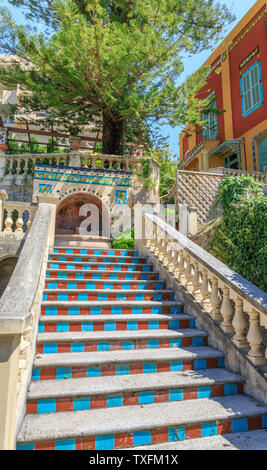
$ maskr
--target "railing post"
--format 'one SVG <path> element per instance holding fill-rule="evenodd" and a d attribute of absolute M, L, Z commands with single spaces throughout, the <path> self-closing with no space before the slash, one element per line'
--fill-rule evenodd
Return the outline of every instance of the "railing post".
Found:
<path fill-rule="evenodd" d="M 3 201 L 6 201 L 8 198 L 7 194 L 5 190 L 0 190 L 0 232 L 4 230 L 3 221 L 4 223 L 4 212 Z"/>

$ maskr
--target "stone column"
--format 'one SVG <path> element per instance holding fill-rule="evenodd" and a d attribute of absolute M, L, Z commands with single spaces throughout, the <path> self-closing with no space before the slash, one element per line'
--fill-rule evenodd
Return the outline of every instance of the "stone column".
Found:
<path fill-rule="evenodd" d="M 6 157 L 5 159 L 6 150 L 8 150 L 8 147 L 6 143 L 6 128 L 0 127 L 0 180 L 4 177 L 5 169 Z"/>
<path fill-rule="evenodd" d="M 6 201 L 8 198 L 7 194 L 5 190 L 0 190 L 0 232 L 3 231 L 4 228 L 3 225 L 4 214 L 3 201 Z"/>

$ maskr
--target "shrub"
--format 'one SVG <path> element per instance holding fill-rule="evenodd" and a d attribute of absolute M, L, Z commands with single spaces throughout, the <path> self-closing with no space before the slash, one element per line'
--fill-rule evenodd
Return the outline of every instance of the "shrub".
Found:
<path fill-rule="evenodd" d="M 213 237 L 207 249 L 224 263 L 248 280 L 262 289 L 267 291 L 267 278 L 266 274 L 267 258 L 267 201 L 263 196 L 262 185 L 252 177 L 244 176 L 239 177 L 229 177 L 222 181 L 218 196 L 217 202 L 221 203 L 223 209 L 222 218 L 215 229 Z M 258 196 L 251 200 L 251 195 Z"/>

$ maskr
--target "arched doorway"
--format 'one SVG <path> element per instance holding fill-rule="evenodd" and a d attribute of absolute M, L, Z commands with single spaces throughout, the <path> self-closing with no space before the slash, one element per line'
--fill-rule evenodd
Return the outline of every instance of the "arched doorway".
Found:
<path fill-rule="evenodd" d="M 16 266 L 18 259 L 19 258 L 14 256 L 10 256 L 0 260 L 0 297 L 1 297 L 8 284 L 11 277 Z"/>
<path fill-rule="evenodd" d="M 72 236 L 74 235 L 88 237 L 92 236 L 109 238 L 109 212 L 105 205 L 100 198 L 92 195 L 80 193 L 76 193 L 66 197 L 59 205 L 57 209 L 55 234 L 58 235 Z"/>

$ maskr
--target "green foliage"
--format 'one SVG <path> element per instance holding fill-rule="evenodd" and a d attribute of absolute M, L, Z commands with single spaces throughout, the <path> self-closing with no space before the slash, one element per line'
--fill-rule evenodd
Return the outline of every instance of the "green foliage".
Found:
<path fill-rule="evenodd" d="M 242 177 L 229 177 L 222 181 L 218 199 L 222 205 L 223 211 L 222 217 L 215 229 L 213 237 L 207 249 L 223 262 L 245 278 L 265 291 L 267 291 L 267 200 L 263 196 L 263 192 L 259 183 L 252 177 Z M 253 199 L 248 199 L 253 194 L 257 196 Z"/>
<path fill-rule="evenodd" d="M 151 177 L 152 171 L 152 169 L 149 158 L 146 158 L 142 159 L 141 164 L 138 169 L 137 172 L 137 178 L 141 179 L 143 183 L 143 188 L 147 190 L 149 190 L 154 187 L 154 183 Z"/>
<path fill-rule="evenodd" d="M 114 240 L 113 239 L 112 247 L 118 249 L 126 249 L 133 250 L 135 247 L 134 232 L 134 228 L 132 228 L 129 235 L 122 236 Z"/>
<path fill-rule="evenodd" d="M 183 71 L 183 57 L 187 54 L 193 54 L 209 48 L 218 41 L 225 26 L 234 19 L 225 5 L 221 5 L 215 0 L 40 0 L 10 0 L 11 4 L 23 9 L 30 20 L 34 21 L 37 28 L 42 26 L 42 21 L 51 28 L 38 33 L 32 30 L 29 26 L 17 25 L 8 11 L 0 7 L 0 48 L 5 52 L 18 56 L 22 60 L 0 67 L 0 82 L 9 89 L 14 87 L 19 83 L 31 93 L 22 97 L 23 117 L 34 123 L 33 114 L 39 112 L 38 123 L 50 127 L 52 123 L 59 128 L 74 135 L 81 132 L 85 125 L 93 121 L 101 127 L 102 121 L 113 123 L 117 131 L 133 122 L 138 135 L 140 125 L 152 121 L 181 125 L 188 123 L 195 125 L 202 123 L 201 110 L 208 106 L 208 101 L 196 99 L 196 93 L 204 84 L 210 67 L 202 68 L 178 86 L 177 79 Z M 110 132 L 103 132 L 103 149 L 107 148 L 105 140 L 111 139 Z M 17 108 L 13 105 L 12 112 L 17 112 Z"/>
<path fill-rule="evenodd" d="M 216 201 L 215 206 L 216 206 L 220 203 L 222 207 L 224 212 L 227 213 L 232 210 L 233 205 L 237 204 L 251 196 L 255 197 L 264 195 L 262 190 L 263 184 L 250 175 L 243 175 L 241 176 L 233 176 L 225 178 L 222 180 Z"/>
<path fill-rule="evenodd" d="M 175 183 L 176 177 L 177 164 L 176 155 L 172 155 L 172 154 L 168 146 L 159 146 L 152 150 L 146 155 L 150 158 L 153 158 L 160 163 L 160 183 L 159 187 L 160 197 L 167 195 Z M 174 202 L 173 197 L 170 198 L 163 201 L 168 204 L 173 204 Z"/>

